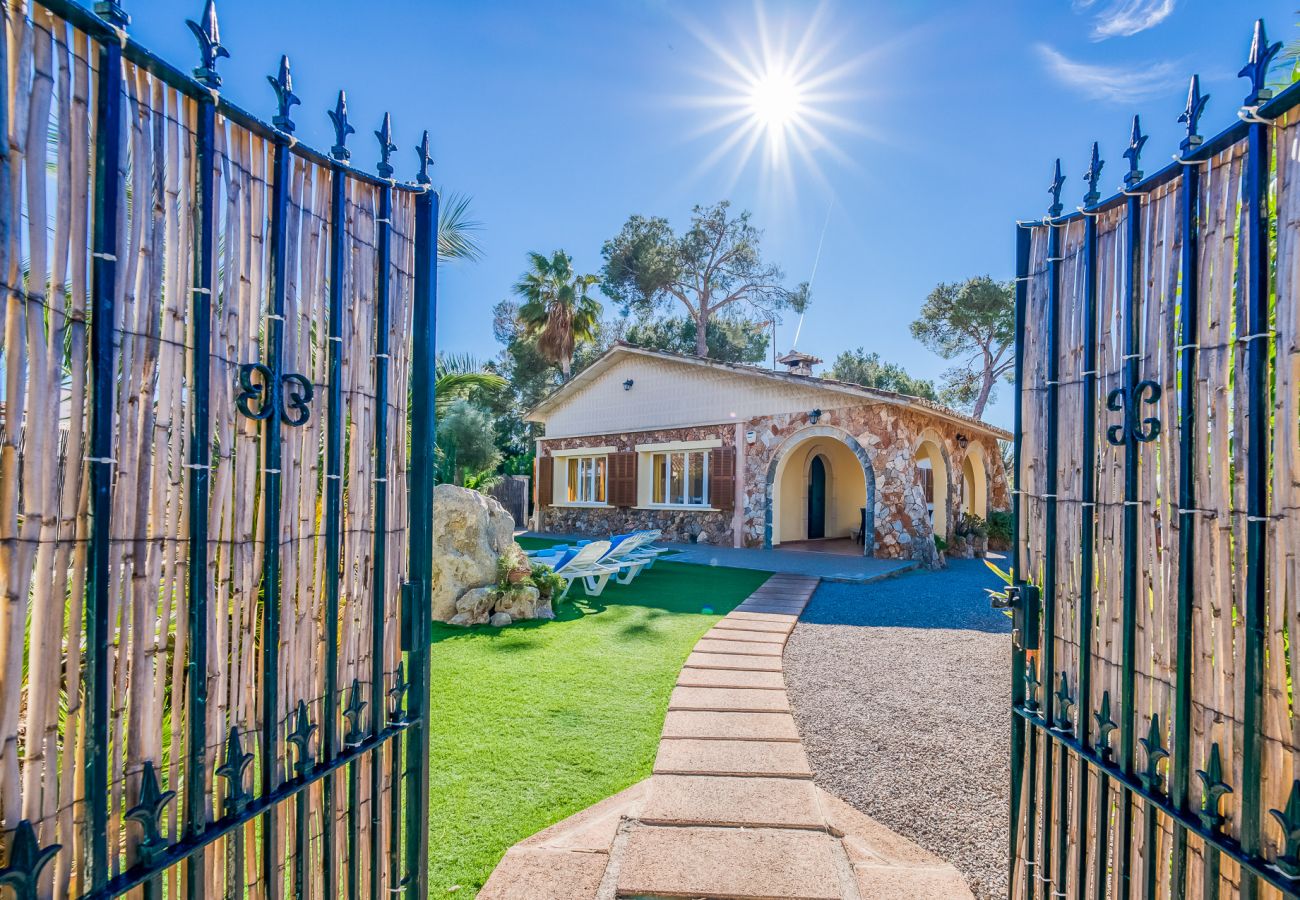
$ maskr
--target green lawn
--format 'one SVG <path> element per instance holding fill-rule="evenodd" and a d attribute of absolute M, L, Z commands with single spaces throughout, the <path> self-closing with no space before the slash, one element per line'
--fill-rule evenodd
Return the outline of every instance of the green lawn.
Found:
<path fill-rule="evenodd" d="M 432 645 L 431 824 L 430 895 L 466 897 L 477 892 L 505 851 L 518 841 L 650 775 L 669 695 L 682 663 L 699 636 L 767 579 L 768 573 L 661 562 L 626 587 L 611 583 L 599 598 L 587 598 L 576 585 L 554 621 L 520 623 L 504 629 L 481 627 L 466 629 L 435 626 Z M 520 543 L 530 550 L 547 542 L 523 539 Z"/>

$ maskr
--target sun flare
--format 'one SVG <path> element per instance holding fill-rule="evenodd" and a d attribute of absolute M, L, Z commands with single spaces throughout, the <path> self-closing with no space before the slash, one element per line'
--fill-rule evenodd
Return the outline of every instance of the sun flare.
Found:
<path fill-rule="evenodd" d="M 751 114 L 758 123 L 769 129 L 780 129 L 798 123 L 804 104 L 804 89 L 789 72 L 779 69 L 775 69 L 764 73 L 751 85 L 748 101 Z"/>

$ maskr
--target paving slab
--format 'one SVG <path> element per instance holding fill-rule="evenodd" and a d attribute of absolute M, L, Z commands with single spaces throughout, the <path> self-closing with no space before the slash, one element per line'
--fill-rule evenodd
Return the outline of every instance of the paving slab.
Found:
<path fill-rule="evenodd" d="M 774 601 L 761 603 L 744 603 L 735 608 L 738 612 L 778 612 L 796 616 L 802 613 L 806 605 L 799 603 L 786 603 Z"/>
<path fill-rule="evenodd" d="M 853 869 L 858 888 L 863 897 L 873 900 L 934 900 L 939 897 L 945 900 L 972 900 L 972 895 L 965 879 L 951 865 L 932 869 L 901 868 L 893 866 L 877 866 L 855 865 Z"/>
<path fill-rule="evenodd" d="M 712 641 L 728 641 L 740 643 L 757 643 L 781 646 L 785 645 L 787 634 L 775 632 L 738 631 L 731 629 L 723 629 L 714 627 L 704 634 L 703 638 Z"/>
<path fill-rule="evenodd" d="M 798 616 L 785 613 L 744 611 L 738 610 L 727 614 L 721 621 L 752 621 L 774 623 L 793 626 L 798 620 Z"/>
<path fill-rule="evenodd" d="M 743 669 L 780 672 L 782 669 L 780 656 L 764 656 L 747 654 L 705 653 L 693 652 L 687 656 L 686 665 L 705 668 Z"/>
<path fill-rule="evenodd" d="M 775 643 L 746 642 L 731 640 L 721 640 L 711 639 L 706 637 L 698 641 L 693 651 L 697 653 L 754 655 L 758 656 L 781 657 L 785 642 Z"/>
<path fill-rule="evenodd" d="M 779 741 L 799 742 L 799 734 L 792 716 L 788 713 L 750 712 L 669 711 L 665 718 L 663 738 L 713 739 Z"/>
<path fill-rule="evenodd" d="M 655 775 L 649 795 L 640 811 L 640 820 L 645 823 L 663 825 L 707 825 L 741 827 L 762 827 L 825 830 L 825 821 L 818 805 L 815 786 L 809 779 L 739 777 L 704 775 Z"/>
<path fill-rule="evenodd" d="M 709 631 L 714 632 L 722 630 L 750 633 L 764 633 L 787 637 L 793 629 L 793 623 L 786 623 L 775 621 L 763 621 L 750 618 L 736 618 L 724 617 Z"/>
<path fill-rule="evenodd" d="M 550 898 L 572 900 L 595 900 L 609 859 L 608 853 L 599 852 L 580 852 L 517 846 L 509 851 L 476 896 L 481 900 L 514 900 Z"/>
<path fill-rule="evenodd" d="M 684 667 L 679 675 L 676 685 L 695 687 L 723 687 L 760 689 L 785 692 L 784 678 L 782 672 L 763 672 L 744 670 L 705 669 Z"/>
<path fill-rule="evenodd" d="M 687 687 L 679 686 L 673 689 L 669 704 L 669 710 L 697 710 L 787 712 L 790 708 L 785 692 L 758 689 L 706 687 Z"/>
<path fill-rule="evenodd" d="M 842 897 L 832 838 L 820 832 L 775 829 L 756 831 L 719 828 L 667 828 L 641 827 L 631 832 L 617 881 L 618 897 L 654 896 L 661 897 L 784 900 L 838 900 Z"/>
<path fill-rule="evenodd" d="M 654 765 L 654 774 L 739 775 L 768 777 L 811 778 L 813 774 L 801 744 L 792 742 L 699 740 L 663 740 Z"/>

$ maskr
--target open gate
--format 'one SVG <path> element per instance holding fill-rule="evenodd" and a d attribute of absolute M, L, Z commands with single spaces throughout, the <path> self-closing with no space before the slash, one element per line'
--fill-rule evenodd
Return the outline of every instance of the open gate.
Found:
<path fill-rule="evenodd" d="M 427 132 L 414 184 L 395 183 L 390 124 L 381 120 L 377 176 L 350 167 L 348 112 L 342 93 L 332 113 L 337 143 L 326 155 L 295 141 L 289 61 L 270 79 L 279 109 L 269 125 L 222 99 L 217 64 L 223 55 L 212 1 L 192 28 L 201 54 L 191 77 L 131 41 L 119 2 L 98 2 L 95 15 L 67 0 L 3 0 L 1 128 L 10 149 L 0 165 L 0 266 L 4 279 L 0 431 L 0 810 L 4 831 L 0 895 L 34 897 L 377 897 L 427 894 L 428 776 L 426 630 L 431 521 L 437 196 L 430 188 Z"/>
<path fill-rule="evenodd" d="M 1193 78 L 1183 120 L 1188 133 L 1174 162 L 1147 176 L 1139 162 L 1146 140 L 1135 117 L 1121 193 L 1102 201 L 1098 188 L 1102 164 L 1095 144 L 1080 208 L 1065 215 L 1059 160 L 1048 218 L 1017 227 L 1016 580 L 1008 603 L 1014 609 L 1011 880 L 1013 898 L 1295 897 L 1300 884 L 1300 782 L 1296 782 L 1299 731 L 1291 679 L 1300 663 L 1293 644 L 1300 610 L 1300 138 L 1300 86 L 1273 95 L 1264 82 L 1277 45 L 1270 45 L 1259 22 L 1245 76 L 1252 83 L 1239 122 L 1211 139 L 1197 134 L 1205 99 Z"/>

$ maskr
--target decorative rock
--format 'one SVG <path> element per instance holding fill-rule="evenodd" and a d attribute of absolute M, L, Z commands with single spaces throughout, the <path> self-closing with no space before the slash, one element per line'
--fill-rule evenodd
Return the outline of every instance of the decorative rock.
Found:
<path fill-rule="evenodd" d="M 515 545 L 513 539 L 514 521 L 499 502 L 480 493 L 448 484 L 435 486 L 433 510 L 433 575 L 430 587 L 431 612 L 434 619 L 448 621 L 467 610 L 458 601 L 467 590 L 495 585 L 498 577 L 498 557 Z M 481 621 L 487 621 L 487 611 L 483 610 Z"/>
<path fill-rule="evenodd" d="M 489 618 L 489 625 L 496 627 L 504 627 L 512 624 L 513 620 L 512 616 L 508 613 L 504 612 L 496 612 Z"/>
<path fill-rule="evenodd" d="M 495 599 L 495 608 L 498 614 L 505 613 L 515 619 L 527 619 L 549 617 L 553 618 L 549 601 L 541 601 L 538 589 L 531 584 L 515 585 L 509 590 L 501 593 Z M 538 614 L 543 608 L 551 616 L 542 616 Z"/>
<path fill-rule="evenodd" d="M 488 622 L 497 598 L 497 592 L 494 586 L 486 586 L 467 590 L 456 602 L 455 607 L 457 614 L 453 618 L 466 617 L 466 621 L 452 623 L 471 625 L 483 624 Z"/>

